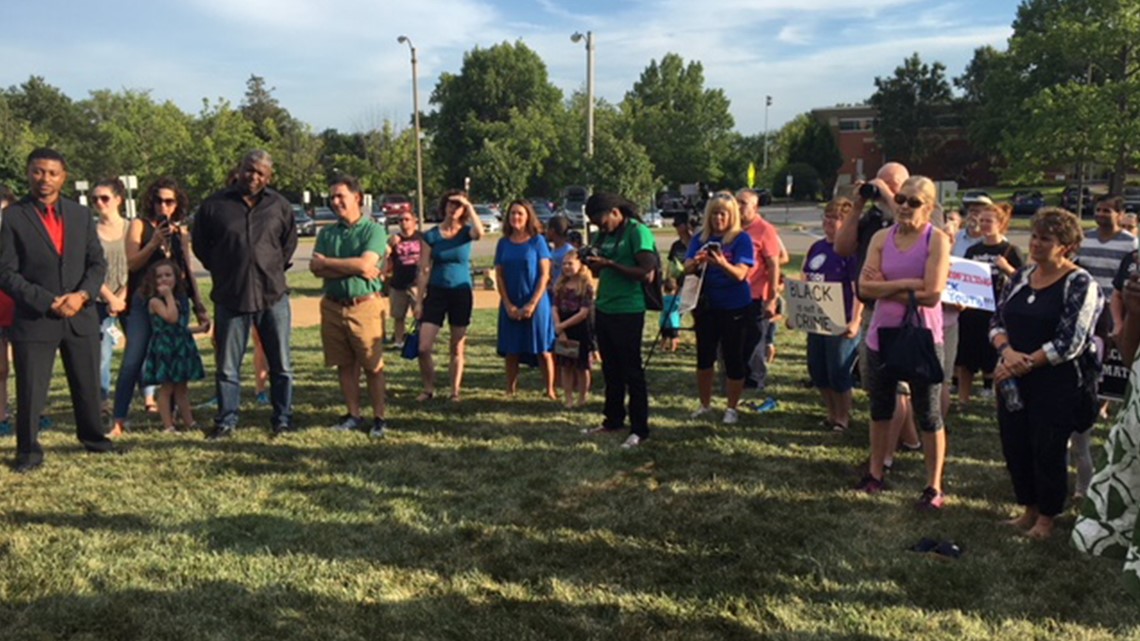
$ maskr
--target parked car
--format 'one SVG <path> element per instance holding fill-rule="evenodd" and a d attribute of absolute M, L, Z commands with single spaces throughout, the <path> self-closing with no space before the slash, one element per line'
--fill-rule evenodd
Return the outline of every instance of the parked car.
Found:
<path fill-rule="evenodd" d="M 1067 186 L 1062 194 L 1061 201 L 1061 206 L 1065 209 L 1074 213 L 1078 213 L 1078 194 L 1080 193 L 1077 186 Z M 1091 191 L 1088 187 L 1084 187 L 1080 216 L 1084 217 L 1093 215 L 1095 210 L 1095 205 Z"/>
<path fill-rule="evenodd" d="M 315 208 L 311 217 L 319 228 L 335 223 L 339 219 L 335 212 L 328 207 L 322 207 L 324 206 Z"/>
<path fill-rule="evenodd" d="M 586 222 L 585 209 L 585 203 L 589 196 L 589 192 L 586 188 L 578 186 L 570 186 L 565 189 L 563 202 L 560 209 L 560 213 L 568 218 L 572 229 L 579 229 L 584 228 Z"/>
<path fill-rule="evenodd" d="M 476 213 L 480 220 L 486 233 L 495 233 L 501 231 L 501 223 L 495 207 L 485 204 L 476 204 L 474 206 Z"/>
<path fill-rule="evenodd" d="M 537 218 L 544 226 L 548 224 L 549 220 L 555 216 L 555 212 L 551 208 L 545 199 L 541 199 L 535 200 L 533 199 L 529 201 L 535 212 Z"/>
<path fill-rule="evenodd" d="M 298 236 L 315 236 L 317 232 L 317 226 L 314 220 L 308 216 L 302 205 L 292 205 L 292 209 L 294 213 L 295 220 L 295 224 Z"/>
<path fill-rule="evenodd" d="M 1122 195 L 1124 202 L 1124 208 L 1126 212 L 1135 213 L 1140 214 L 1140 187 L 1136 186 L 1128 186 L 1123 188 Z"/>
<path fill-rule="evenodd" d="M 1015 191 L 1012 197 L 1013 216 L 1031 216 L 1035 214 L 1037 210 L 1046 205 L 1044 197 L 1040 191 L 1030 190 Z"/>
<path fill-rule="evenodd" d="M 756 188 L 754 190 L 758 197 L 758 202 L 761 207 L 769 206 L 772 202 L 772 194 L 767 188 Z"/>
<path fill-rule="evenodd" d="M 663 200 L 659 210 L 664 218 L 673 219 L 679 216 L 683 216 L 688 217 L 692 215 L 691 208 L 686 200 L 680 197 L 668 198 Z"/>
<path fill-rule="evenodd" d="M 405 214 L 412 214 L 414 211 L 412 203 L 406 196 L 399 194 L 385 194 L 380 197 L 379 202 L 380 210 L 383 214 L 386 224 L 397 224 L 399 217 Z"/>
<path fill-rule="evenodd" d="M 646 211 L 643 217 L 646 225 L 652 228 L 664 228 L 664 219 L 660 211 L 656 209 Z"/>

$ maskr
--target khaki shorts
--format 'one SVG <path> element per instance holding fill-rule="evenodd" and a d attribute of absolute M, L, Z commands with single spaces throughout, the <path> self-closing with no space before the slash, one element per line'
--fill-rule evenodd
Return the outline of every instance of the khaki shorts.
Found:
<path fill-rule="evenodd" d="M 416 290 L 415 286 L 411 286 L 404 290 L 392 289 L 389 290 L 389 295 L 391 306 L 391 314 L 393 319 L 398 320 L 402 320 L 406 318 L 409 309 L 416 296 Z"/>
<path fill-rule="evenodd" d="M 321 337 L 326 366 L 351 366 L 359 363 L 367 372 L 374 372 L 383 368 L 383 334 L 382 313 L 387 309 L 387 302 L 378 295 L 353 305 L 346 306 L 327 298 L 321 298 Z"/>

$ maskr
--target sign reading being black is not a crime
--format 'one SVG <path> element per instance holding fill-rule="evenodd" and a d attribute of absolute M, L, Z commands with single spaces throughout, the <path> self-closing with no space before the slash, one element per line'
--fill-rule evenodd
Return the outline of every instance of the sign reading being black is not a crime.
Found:
<path fill-rule="evenodd" d="M 846 329 L 845 311 L 842 284 L 838 282 L 810 281 L 786 279 L 786 289 L 785 293 L 789 323 L 792 328 L 818 334 L 841 335 Z"/>

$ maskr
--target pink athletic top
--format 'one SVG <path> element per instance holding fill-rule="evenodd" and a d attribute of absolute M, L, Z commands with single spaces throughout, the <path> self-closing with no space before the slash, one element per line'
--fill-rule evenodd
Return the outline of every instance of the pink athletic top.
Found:
<path fill-rule="evenodd" d="M 914 243 L 907 251 L 900 251 L 895 244 L 897 225 L 891 227 L 886 241 L 883 246 L 881 265 L 880 269 L 886 280 L 920 279 L 924 277 L 926 263 L 930 252 L 930 241 L 934 227 L 927 223 L 922 240 Z M 879 351 L 878 328 L 883 327 L 896 327 L 901 326 L 906 313 L 907 305 L 891 300 L 880 299 L 875 302 L 875 306 L 866 340 L 868 348 Z M 919 313 L 925 327 L 931 329 L 935 344 L 939 345 L 943 344 L 943 330 L 941 305 L 930 307 L 919 305 Z"/>

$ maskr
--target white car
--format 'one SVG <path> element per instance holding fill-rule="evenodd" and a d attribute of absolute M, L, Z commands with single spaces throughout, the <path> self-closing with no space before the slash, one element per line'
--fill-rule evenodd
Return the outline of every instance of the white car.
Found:
<path fill-rule="evenodd" d="M 648 210 L 644 216 L 644 222 L 648 227 L 660 229 L 664 227 L 664 219 L 660 211 L 656 210 Z"/>
<path fill-rule="evenodd" d="M 495 233 L 501 230 L 501 223 L 495 209 L 488 205 L 478 204 L 474 206 L 477 214 L 484 228 L 485 232 L 490 233 Z"/>

